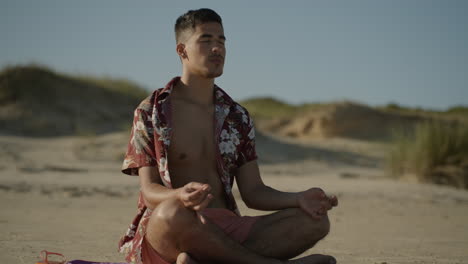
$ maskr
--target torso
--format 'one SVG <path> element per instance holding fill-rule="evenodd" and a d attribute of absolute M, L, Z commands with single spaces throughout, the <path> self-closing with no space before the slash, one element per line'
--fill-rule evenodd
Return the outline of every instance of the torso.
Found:
<path fill-rule="evenodd" d="M 172 183 L 173 188 L 179 188 L 190 182 L 208 183 L 211 187 L 214 198 L 208 207 L 221 208 L 227 208 L 222 185 L 217 169 L 216 160 L 216 144 L 214 122 L 214 105 L 207 107 L 188 100 L 173 97 L 171 98 L 172 110 L 172 134 L 168 157 Z"/>

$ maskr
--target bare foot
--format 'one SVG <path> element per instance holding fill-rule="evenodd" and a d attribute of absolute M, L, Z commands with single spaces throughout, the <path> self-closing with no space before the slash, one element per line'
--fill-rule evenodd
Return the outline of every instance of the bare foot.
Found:
<path fill-rule="evenodd" d="M 296 259 L 287 261 L 286 263 L 297 264 L 334 264 L 336 263 L 336 259 L 334 257 L 326 255 L 316 254 L 315 254 L 301 258 Z"/>
<path fill-rule="evenodd" d="M 176 261 L 176 264 L 197 264 L 197 262 L 192 259 L 187 253 L 183 252 L 179 254 Z"/>

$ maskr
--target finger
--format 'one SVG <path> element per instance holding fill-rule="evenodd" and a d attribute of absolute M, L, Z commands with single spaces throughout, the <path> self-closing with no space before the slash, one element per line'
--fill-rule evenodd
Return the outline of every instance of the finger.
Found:
<path fill-rule="evenodd" d="M 201 189 L 198 190 L 188 195 L 188 200 L 193 203 L 196 204 L 200 203 L 206 196 L 209 193 Z"/>
<path fill-rule="evenodd" d="M 326 195 L 324 191 L 322 190 L 324 189 L 319 188 L 315 187 L 317 188 L 313 188 L 318 194 L 319 198 L 326 198 Z"/>
<path fill-rule="evenodd" d="M 208 194 L 204 200 L 199 204 L 193 207 L 193 210 L 197 211 L 201 211 L 205 209 L 209 204 L 213 198 L 213 196 L 212 194 Z"/>
<path fill-rule="evenodd" d="M 334 195 L 332 195 L 331 198 L 331 202 L 332 206 L 337 206 L 338 204 L 338 200 L 336 196 Z"/>
<path fill-rule="evenodd" d="M 202 186 L 202 190 L 207 191 L 205 192 L 210 192 L 211 190 L 211 186 L 209 184 L 205 184 Z"/>
<path fill-rule="evenodd" d="M 315 197 L 319 199 L 323 199 L 326 198 L 326 194 L 325 193 L 322 189 L 318 188 L 314 188 L 310 189 L 313 198 L 314 197 Z"/>
<path fill-rule="evenodd" d="M 192 207 L 202 203 L 210 193 L 211 187 L 208 186 L 208 187 L 202 189 L 198 192 L 192 197 L 190 197 L 190 204 Z"/>
<path fill-rule="evenodd" d="M 333 207 L 337 205 L 337 199 L 335 195 L 330 195 L 332 196 L 328 196 L 327 199 L 331 206 Z"/>
<path fill-rule="evenodd" d="M 306 213 L 312 218 L 316 220 L 319 220 L 321 216 L 320 217 L 320 213 L 316 210 L 314 210 Z"/>
<path fill-rule="evenodd" d="M 302 209 L 311 217 L 316 220 L 319 220 L 320 218 L 319 211 L 314 208 L 308 206 Z"/>
<path fill-rule="evenodd" d="M 200 196 L 203 195 L 202 190 L 198 190 L 191 193 L 185 193 L 185 194 L 182 199 L 183 202 L 186 207 L 192 207 L 200 202 Z"/>
<path fill-rule="evenodd" d="M 203 189 L 195 189 L 190 192 L 186 192 L 186 193 L 185 197 L 186 196 L 189 201 L 190 199 L 190 201 L 194 199 L 201 194 L 202 190 Z"/>
<path fill-rule="evenodd" d="M 323 200 L 325 201 L 321 201 L 321 204 L 320 202 L 322 208 L 325 210 L 329 210 L 333 207 L 332 206 L 329 200 Z"/>
<path fill-rule="evenodd" d="M 203 203 L 207 198 L 207 197 L 211 195 L 212 197 L 212 194 L 208 193 L 203 193 L 203 195 L 199 197 L 200 198 L 193 202 L 195 203 L 194 205 L 196 206 Z"/>
<path fill-rule="evenodd" d="M 206 219 L 201 213 L 197 212 L 196 214 L 198 219 L 199 219 L 202 224 L 206 224 Z"/>
<path fill-rule="evenodd" d="M 317 210 L 317 214 L 322 217 L 322 216 L 326 216 L 328 211 L 326 208 L 323 207 Z"/>
<path fill-rule="evenodd" d="M 323 214 L 321 212 L 317 211 L 316 210 L 312 216 L 315 220 L 319 220 L 321 219 Z"/>
<path fill-rule="evenodd" d="M 197 182 L 191 182 L 187 184 L 183 187 L 185 187 L 187 192 L 191 192 L 201 189 L 206 185 L 208 184 L 204 184 Z"/>

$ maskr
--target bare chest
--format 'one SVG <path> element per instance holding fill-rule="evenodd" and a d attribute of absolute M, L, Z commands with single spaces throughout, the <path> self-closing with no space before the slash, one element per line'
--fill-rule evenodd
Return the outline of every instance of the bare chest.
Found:
<path fill-rule="evenodd" d="M 214 107 L 208 108 L 175 100 L 172 103 L 172 126 L 171 141 L 168 152 L 170 162 L 169 163 L 173 187 L 178 188 L 189 182 L 197 182 L 210 184 L 214 198 L 209 206 L 216 207 L 225 208 L 226 204 L 223 194 L 223 188 L 217 170 L 216 155 L 217 151 L 214 118 Z"/>
<path fill-rule="evenodd" d="M 171 139 L 171 143 L 169 149 L 169 155 L 172 162 L 182 163 L 207 162 L 212 165 L 215 161 L 215 143 L 214 120 L 214 110 L 200 107 L 200 106 L 185 103 L 173 102 L 172 119 L 172 125 L 173 129 Z"/>

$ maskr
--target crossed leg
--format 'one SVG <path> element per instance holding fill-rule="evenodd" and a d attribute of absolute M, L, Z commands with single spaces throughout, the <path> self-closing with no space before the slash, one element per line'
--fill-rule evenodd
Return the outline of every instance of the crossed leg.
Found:
<path fill-rule="evenodd" d="M 327 214 L 318 220 L 312 218 L 300 209 L 296 208 L 290 208 L 271 214 L 263 216 L 255 223 L 247 239 L 242 245 L 263 256 L 286 260 L 297 256 L 314 246 L 317 242 L 325 237 L 328 233 L 330 229 L 330 224 Z"/>
<path fill-rule="evenodd" d="M 288 210 L 263 217 L 254 225 L 253 230 L 246 242 L 242 245 L 232 240 L 218 227 L 208 221 L 202 222 L 197 214 L 193 211 L 185 208 L 176 200 L 168 200 L 163 202 L 154 210 L 149 222 L 146 237 L 150 245 L 165 259 L 170 262 L 188 263 L 190 259 L 186 252 L 200 263 L 253 263 L 257 264 L 268 263 L 286 263 L 277 259 L 286 259 L 290 256 L 297 255 L 307 249 L 305 244 L 310 245 L 316 242 L 309 239 L 309 243 L 297 243 L 303 248 L 290 250 L 287 243 L 282 243 L 283 247 L 276 249 L 281 251 L 277 254 L 267 248 L 274 245 L 268 243 L 269 233 L 277 231 L 275 227 L 290 225 L 284 220 L 289 219 L 298 219 L 297 224 L 306 219 L 293 210 Z M 330 263 L 331 257 L 315 255 L 295 260 L 287 261 L 289 263 Z M 290 231 L 280 230 L 283 234 Z M 297 230 L 297 234 L 302 232 Z"/>

